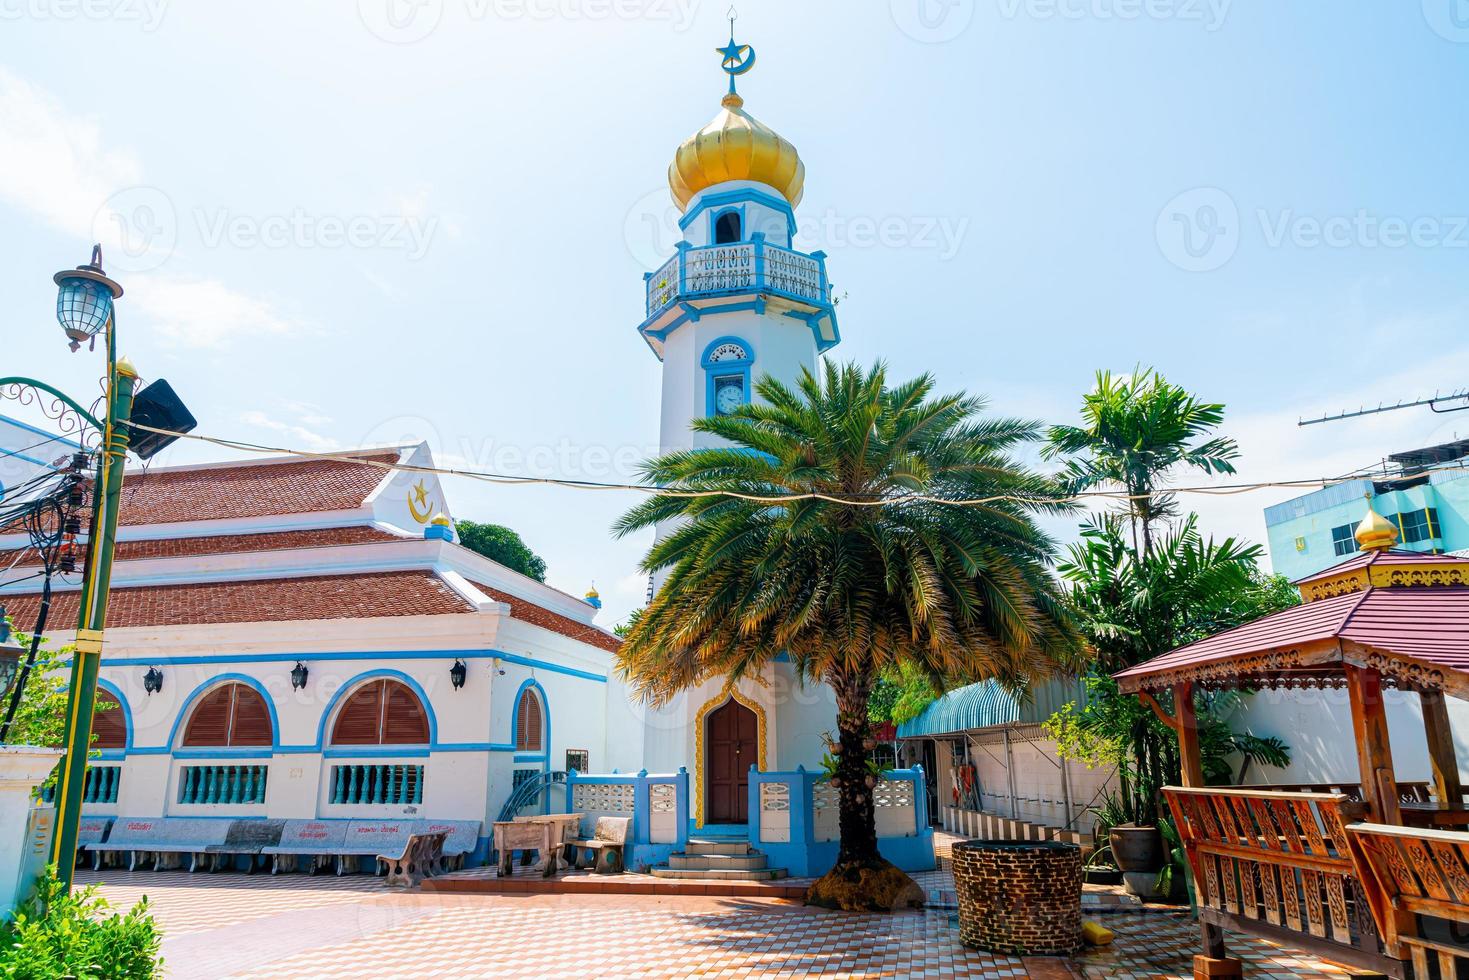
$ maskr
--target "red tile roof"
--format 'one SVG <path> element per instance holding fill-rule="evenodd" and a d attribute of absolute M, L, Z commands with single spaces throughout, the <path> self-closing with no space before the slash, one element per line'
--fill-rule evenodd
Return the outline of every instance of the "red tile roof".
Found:
<path fill-rule="evenodd" d="M 282 463 L 251 463 L 198 469 L 129 473 L 125 476 L 119 522 L 126 526 L 317 512 L 358 508 L 388 473 L 377 466 L 337 460 L 302 460 Z M 361 459 L 380 462 L 397 462 L 397 452 L 365 454 Z"/>
<path fill-rule="evenodd" d="M 255 552 L 391 541 L 411 540 L 370 525 L 297 530 L 248 534 L 124 541 L 117 544 L 116 560 L 121 561 Z M 0 565 L 9 565 L 19 551 L 0 551 Z M 33 553 L 28 559 L 31 564 L 35 561 Z"/>
<path fill-rule="evenodd" d="M 1303 604 L 1180 648 L 1115 675 L 1127 690 L 1148 686 L 1147 678 L 1223 664 L 1233 660 L 1295 649 L 1327 641 L 1356 643 L 1385 653 L 1417 659 L 1452 670 L 1469 673 L 1469 586 L 1373 588 Z"/>
<path fill-rule="evenodd" d="M 110 627 L 241 623 L 469 613 L 474 608 L 433 573 L 420 571 L 389 572 L 139 587 L 114 588 L 110 593 L 107 622 Z M 54 594 L 49 616 L 52 629 L 70 628 L 76 621 L 78 592 Z M 34 623 L 39 599 L 36 593 L 5 595 L 6 606 L 17 624 Z"/>
<path fill-rule="evenodd" d="M 1423 553 L 1406 550 L 1393 549 L 1382 551 L 1359 552 L 1330 567 L 1297 580 L 1292 584 L 1301 585 L 1335 577 L 1347 572 L 1370 566 L 1379 567 L 1413 565 L 1423 563 L 1469 563 L 1469 559 L 1452 555 Z"/>
<path fill-rule="evenodd" d="M 477 581 L 473 585 L 487 595 L 510 606 L 512 617 L 613 653 L 621 647 L 621 640 L 615 635 L 593 625 L 585 624 Z"/>

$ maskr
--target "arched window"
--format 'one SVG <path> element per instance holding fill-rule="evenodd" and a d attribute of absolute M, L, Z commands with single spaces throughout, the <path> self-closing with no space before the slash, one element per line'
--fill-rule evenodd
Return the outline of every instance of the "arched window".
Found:
<path fill-rule="evenodd" d="M 191 714 L 184 733 L 182 746 L 189 747 L 271 746 L 273 739 L 270 713 L 262 694 L 245 684 L 229 683 L 212 690 L 199 700 Z"/>
<path fill-rule="evenodd" d="M 99 689 L 95 696 L 92 729 L 95 738 L 91 747 L 98 749 L 125 749 L 127 738 L 126 717 L 121 705 L 111 693 Z"/>
<path fill-rule="evenodd" d="M 720 214 L 715 222 L 714 235 L 715 244 L 726 244 L 738 242 L 742 239 L 741 217 L 739 212 L 731 210 Z"/>
<path fill-rule="evenodd" d="M 534 689 L 527 688 L 521 692 L 516 711 L 516 722 L 515 745 L 517 751 L 542 751 L 544 747 L 543 735 L 544 723 L 541 701 Z"/>
<path fill-rule="evenodd" d="M 430 740 L 427 714 L 422 703 L 412 689 L 401 682 L 385 678 L 367 682 L 352 692 L 338 713 L 332 732 L 332 743 L 338 745 L 394 745 L 427 744 Z"/>
<path fill-rule="evenodd" d="M 706 373 L 707 393 L 706 411 L 708 415 L 729 415 L 749 403 L 750 371 L 753 360 L 749 347 L 737 338 L 719 338 L 706 348 L 702 361 Z"/>

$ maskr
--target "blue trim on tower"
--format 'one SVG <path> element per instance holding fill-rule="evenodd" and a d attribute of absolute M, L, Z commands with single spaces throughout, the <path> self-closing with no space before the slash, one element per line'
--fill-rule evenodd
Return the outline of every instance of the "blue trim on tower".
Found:
<path fill-rule="evenodd" d="M 716 413 L 717 380 L 739 376 L 744 405 L 751 402 L 751 369 L 757 358 L 754 346 L 744 339 L 733 335 L 727 335 L 715 339 L 706 346 L 700 358 L 701 365 L 705 373 L 706 387 L 706 416 L 713 417 Z M 736 344 L 746 352 L 746 358 L 716 362 L 711 360 L 712 353 L 723 344 Z"/>
<path fill-rule="evenodd" d="M 727 205 L 739 203 L 757 203 L 778 211 L 786 217 L 789 238 L 793 240 L 797 231 L 797 225 L 792 206 L 782 197 L 754 188 L 746 188 L 715 193 L 705 193 L 698 200 L 696 204 L 679 219 L 680 230 L 685 230 L 705 211 Z M 713 244 L 713 237 L 711 233 L 709 240 Z"/>

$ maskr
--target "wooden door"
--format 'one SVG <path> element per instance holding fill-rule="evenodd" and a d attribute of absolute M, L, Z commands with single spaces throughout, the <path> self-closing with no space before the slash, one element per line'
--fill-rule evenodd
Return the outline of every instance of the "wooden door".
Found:
<path fill-rule="evenodd" d="M 712 712 L 707 718 L 705 763 L 707 811 L 704 822 L 718 824 L 745 824 L 748 820 L 748 770 L 751 764 L 758 762 L 758 722 L 754 711 L 732 699 Z"/>

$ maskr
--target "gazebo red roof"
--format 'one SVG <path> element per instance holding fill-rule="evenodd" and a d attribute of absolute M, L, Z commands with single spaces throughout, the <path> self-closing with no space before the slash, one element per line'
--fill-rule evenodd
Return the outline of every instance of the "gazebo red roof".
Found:
<path fill-rule="evenodd" d="M 1469 692 L 1469 559 L 1401 551 L 1358 554 L 1330 569 L 1298 582 L 1307 602 L 1174 650 L 1114 676 L 1123 691 L 1159 690 L 1184 681 L 1215 685 L 1283 686 L 1333 682 L 1346 664 L 1378 670 L 1400 686 Z"/>

